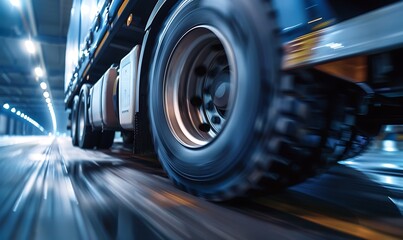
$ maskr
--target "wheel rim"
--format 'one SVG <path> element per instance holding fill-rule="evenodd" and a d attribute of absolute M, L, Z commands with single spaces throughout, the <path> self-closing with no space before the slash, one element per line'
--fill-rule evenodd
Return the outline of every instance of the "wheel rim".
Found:
<path fill-rule="evenodd" d="M 192 148 L 202 147 L 210 143 L 220 135 L 229 119 L 234 105 L 237 82 L 233 53 L 228 43 L 221 33 L 215 28 L 203 25 L 192 28 L 182 36 L 171 53 L 165 72 L 164 79 L 164 105 L 165 115 L 171 131 L 177 140 L 183 145 Z"/>

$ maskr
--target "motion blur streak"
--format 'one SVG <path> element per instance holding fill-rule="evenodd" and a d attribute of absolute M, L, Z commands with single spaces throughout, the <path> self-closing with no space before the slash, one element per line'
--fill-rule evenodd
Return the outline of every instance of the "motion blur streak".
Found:
<path fill-rule="evenodd" d="M 283 204 L 279 202 L 265 200 L 267 201 L 261 201 L 260 203 L 279 210 L 291 213 L 309 221 L 331 228 L 335 229 L 339 231 L 344 232 L 357 237 L 371 239 L 399 239 L 397 238 L 393 238 L 393 236 L 367 228 L 355 223 L 349 223 L 351 222 L 341 220 L 304 209 L 299 207 L 295 207 L 291 205 Z"/>
<path fill-rule="evenodd" d="M 252 197 L 219 204 L 210 203 L 176 189 L 166 177 L 158 163 L 150 156 L 135 157 L 120 144 L 115 144 L 111 150 L 105 151 L 80 150 L 71 146 L 71 139 L 63 138 L 40 137 L 36 138 L 0 138 L 0 239 L 7 239 L 221 239 L 353 239 L 357 238 L 374 239 L 397 239 L 403 235 L 402 201 L 403 197 L 402 180 L 403 153 L 398 151 L 392 153 L 374 149 L 362 157 L 348 160 L 332 168 L 327 172 L 280 193 L 257 197 Z M 6 143 L 12 141 L 14 145 Z"/>

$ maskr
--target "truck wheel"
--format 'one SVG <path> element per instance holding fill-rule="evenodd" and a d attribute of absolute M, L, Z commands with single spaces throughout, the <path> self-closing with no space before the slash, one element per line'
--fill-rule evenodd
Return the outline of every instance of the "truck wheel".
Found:
<path fill-rule="evenodd" d="M 351 132 L 351 138 L 346 147 L 346 149 L 342 157 L 341 156 L 341 160 L 343 160 L 356 157 L 364 153 L 370 146 L 373 140 L 373 137 L 363 133 L 355 128 L 353 128 Z"/>
<path fill-rule="evenodd" d="M 98 135 L 99 143 L 98 141 L 97 148 L 100 149 L 109 149 L 113 144 L 115 135 L 115 131 L 107 130 L 102 131 L 104 132 L 99 132 Z"/>
<path fill-rule="evenodd" d="M 122 130 L 121 132 L 121 136 L 123 140 L 123 143 L 128 145 L 130 144 L 131 146 L 134 142 L 134 132 L 132 131 Z"/>
<path fill-rule="evenodd" d="M 357 119 L 356 126 L 352 130 L 352 136 L 351 141 L 348 148 L 343 157 L 343 159 L 352 158 L 360 155 L 366 151 L 371 145 L 373 141 L 380 133 L 382 128 L 382 124 L 378 123 L 372 123 L 368 122 L 368 118 L 365 116 L 361 116 Z"/>
<path fill-rule="evenodd" d="M 149 99 L 150 122 L 155 150 L 163 167 L 172 181 L 183 190 L 206 199 L 216 201 L 224 200 L 262 189 L 278 189 L 299 182 L 313 175 L 319 167 L 328 164 L 328 156 L 335 155 L 337 151 L 328 141 L 332 136 L 337 137 L 337 123 L 331 131 L 329 97 L 327 93 L 332 91 L 322 81 L 314 82 L 310 78 L 287 76 L 283 75 L 280 70 L 281 50 L 273 11 L 269 1 L 217 0 L 197 0 L 193 1 L 181 1 L 167 19 L 156 44 L 149 74 L 150 78 Z"/>
<path fill-rule="evenodd" d="M 71 115 L 71 131 L 72 145 L 74 146 L 78 146 L 77 128 L 77 117 L 78 107 L 79 97 L 77 96 L 75 96 L 73 101 L 73 105 Z"/>
<path fill-rule="evenodd" d="M 80 95 L 78 105 L 78 117 L 77 122 L 78 144 L 80 148 L 88 149 L 89 148 L 93 148 L 97 142 L 98 141 L 97 136 L 98 136 L 97 132 L 93 132 L 89 122 L 88 109 L 89 108 L 88 103 L 88 99 L 90 86 L 88 85 L 83 85 Z"/>

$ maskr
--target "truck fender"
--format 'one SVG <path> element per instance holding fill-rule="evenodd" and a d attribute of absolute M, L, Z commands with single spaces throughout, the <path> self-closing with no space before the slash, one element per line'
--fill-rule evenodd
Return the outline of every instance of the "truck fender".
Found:
<path fill-rule="evenodd" d="M 148 67 L 152 57 L 152 52 L 154 48 L 154 44 L 163 24 L 164 20 L 168 15 L 170 11 L 178 1 L 176 0 L 158 0 L 147 22 L 145 30 L 145 34 L 142 41 L 139 59 L 138 68 L 137 79 L 139 80 L 140 84 L 139 88 L 141 89 L 140 92 L 147 92 L 148 82 L 147 75 L 148 71 Z M 139 102 L 147 100 L 143 99 Z"/>
<path fill-rule="evenodd" d="M 169 11 L 172 7 L 177 1 L 175 0 L 158 0 L 158 1 L 154 7 L 154 8 L 147 22 L 145 30 L 149 30 L 152 25 L 153 25 L 154 21 L 158 19 L 158 17 L 162 16 L 164 18 Z"/>

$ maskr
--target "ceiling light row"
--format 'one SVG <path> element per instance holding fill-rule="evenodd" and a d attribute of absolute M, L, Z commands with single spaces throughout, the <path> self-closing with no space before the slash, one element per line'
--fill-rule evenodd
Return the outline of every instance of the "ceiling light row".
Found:
<path fill-rule="evenodd" d="M 33 54 L 35 54 L 36 50 L 34 42 L 31 40 L 25 40 L 24 44 L 26 49 L 28 53 Z"/>
<path fill-rule="evenodd" d="M 39 67 L 35 67 L 34 72 L 36 77 L 41 78 L 44 76 L 44 72 L 42 68 L 38 66 Z"/>
<path fill-rule="evenodd" d="M 44 132 L 44 128 L 33 119 L 29 117 L 29 116 L 18 110 L 15 107 L 11 107 L 8 103 L 4 103 L 3 106 L 4 109 L 9 110 L 13 113 L 14 113 L 18 116 L 25 120 L 37 128 L 42 132 Z"/>
<path fill-rule="evenodd" d="M 30 39 L 24 41 L 24 45 L 26 49 L 26 51 L 30 54 L 35 54 L 36 52 L 36 47 L 34 42 Z M 38 66 L 34 68 L 34 73 L 37 78 L 42 78 L 44 75 L 44 70 L 39 66 Z"/>
<path fill-rule="evenodd" d="M 56 131 L 56 120 L 54 111 L 51 99 L 50 98 L 50 93 L 47 91 L 48 87 L 47 83 L 45 81 L 41 81 L 40 86 L 41 89 L 44 90 L 43 95 L 48 106 L 52 121 L 53 125 L 53 129 L 55 133 Z M 33 41 L 29 39 L 24 42 L 25 47 L 27 52 L 30 54 L 34 54 L 36 53 L 36 49 L 35 44 Z M 38 66 L 34 68 L 34 73 L 36 77 L 37 80 L 44 77 L 44 70 L 39 66 Z"/>
<path fill-rule="evenodd" d="M 56 133 L 56 119 L 55 114 L 50 96 L 50 94 L 48 89 L 48 85 L 45 80 L 44 82 L 43 79 L 40 83 L 40 87 L 43 91 L 44 89 L 43 95 L 48 106 L 50 115 L 51 115 L 53 126 L 54 133 Z M 37 48 L 37 44 L 32 40 L 30 35 L 28 39 L 24 41 L 24 46 L 26 50 L 29 54 L 34 54 L 38 51 Z M 45 72 L 46 70 L 39 66 L 38 66 L 34 68 L 33 72 L 35 76 L 37 81 L 45 76 Z M 21 1 L 19 0 L 9 0 L 10 4 L 15 7 L 19 9 L 21 9 Z"/>
<path fill-rule="evenodd" d="M 55 114 L 51 99 L 50 100 L 50 95 L 48 91 L 44 91 L 43 94 L 43 95 L 48 106 L 52 121 L 53 128 L 53 132 L 56 133 L 57 127 L 56 117 Z M 45 90 L 47 88 L 46 83 L 43 82 L 40 84 L 41 88 Z"/>
<path fill-rule="evenodd" d="M 21 1 L 19 0 L 9 0 L 12 6 L 16 7 L 17 8 L 21 8 Z"/>

